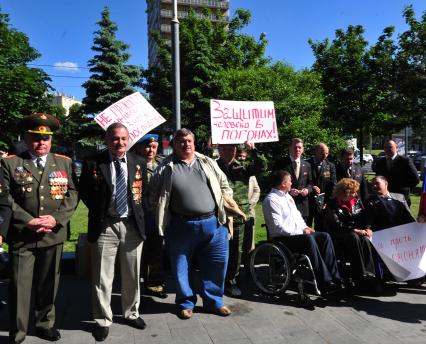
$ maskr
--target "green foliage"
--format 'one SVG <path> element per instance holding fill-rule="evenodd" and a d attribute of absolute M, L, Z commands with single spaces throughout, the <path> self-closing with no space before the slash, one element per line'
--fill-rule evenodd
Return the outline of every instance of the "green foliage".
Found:
<path fill-rule="evenodd" d="M 426 10 L 422 15 L 420 20 L 417 20 L 412 6 L 407 6 L 403 12 L 403 16 L 408 26 L 407 30 L 399 35 L 399 48 L 396 59 L 398 68 L 397 71 L 397 76 L 395 84 L 398 115 L 411 124 L 413 128 L 416 128 L 417 133 L 424 135 L 426 132 L 426 33 Z"/>
<path fill-rule="evenodd" d="M 265 39 L 258 41 L 240 31 L 250 22 L 250 11 L 237 10 L 233 19 L 228 23 L 224 21 L 213 22 L 209 20 L 196 17 L 194 13 L 190 12 L 188 18 L 182 21 L 180 26 L 181 98 L 182 125 L 193 129 L 197 137 L 197 144 L 202 150 L 210 135 L 210 114 L 209 102 L 211 98 L 218 98 L 224 85 L 220 76 L 224 70 L 266 65 L 268 61 L 264 56 L 264 51 L 267 43 Z M 144 87 L 150 96 L 150 101 L 153 105 L 166 119 L 170 120 L 172 112 L 171 63 L 170 51 L 158 34 L 152 32 L 159 48 L 159 60 L 157 65 L 150 66 L 144 73 Z"/>
<path fill-rule="evenodd" d="M 35 112 L 44 111 L 49 108 L 46 95 L 50 87 L 48 84 L 49 78 L 47 74 L 42 70 L 38 68 L 31 68 L 26 66 L 40 56 L 39 52 L 31 47 L 27 36 L 23 33 L 18 31 L 10 26 L 9 21 L 9 15 L 0 12 L 0 126 L 2 129 L 0 132 L 0 145 L 8 145 L 16 140 L 21 131 L 19 127 L 19 123 L 23 116 Z"/>
<path fill-rule="evenodd" d="M 83 100 L 85 114 L 96 114 L 103 110 L 115 102 L 130 94 L 135 92 L 135 87 L 140 86 L 139 82 L 142 71 L 141 67 L 127 64 L 130 56 L 126 51 L 128 49 L 128 45 L 116 39 L 117 25 L 110 18 L 109 8 L 105 7 L 102 12 L 102 19 L 98 21 L 99 29 L 95 33 L 94 42 L 92 49 L 96 54 L 88 63 L 92 74 L 89 80 L 82 85 L 86 90 L 86 96 Z"/>
<path fill-rule="evenodd" d="M 276 143 L 261 144 L 261 149 L 271 160 L 287 155 L 287 149 L 282 149 L 289 146 L 291 138 L 300 137 L 304 139 L 307 154 L 311 153 L 314 145 L 320 142 L 326 142 L 330 147 L 331 152 L 337 152 L 344 144 L 339 131 L 322 126 L 322 114 L 325 105 L 325 101 L 320 82 L 319 75 L 308 70 L 296 71 L 289 65 L 279 62 L 272 65 L 240 69 L 230 69 L 222 72 L 221 77 L 224 83 L 223 91 L 219 96 L 224 99 L 253 100 L 269 100 L 274 102 L 280 141 Z"/>

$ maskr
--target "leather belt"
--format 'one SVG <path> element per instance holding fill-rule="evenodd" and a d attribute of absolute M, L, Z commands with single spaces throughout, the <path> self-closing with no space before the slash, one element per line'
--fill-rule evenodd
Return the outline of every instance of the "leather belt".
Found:
<path fill-rule="evenodd" d="M 197 221 L 206 219 L 211 217 L 215 215 L 215 212 L 211 212 L 209 213 L 197 215 L 183 215 L 175 213 L 172 213 L 172 215 L 182 220 L 187 221 Z"/>

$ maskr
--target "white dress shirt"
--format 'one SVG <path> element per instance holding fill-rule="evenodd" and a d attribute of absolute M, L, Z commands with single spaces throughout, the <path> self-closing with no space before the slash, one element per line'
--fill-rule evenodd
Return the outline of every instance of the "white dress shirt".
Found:
<path fill-rule="evenodd" d="M 31 159 L 35 167 L 36 166 L 37 168 L 37 159 L 41 158 L 41 164 L 44 168 L 45 167 L 47 158 L 47 154 L 42 156 L 37 156 L 29 152 Z"/>
<path fill-rule="evenodd" d="M 291 195 L 287 193 L 274 188 L 272 188 L 269 194 L 265 198 L 263 202 L 263 209 L 264 217 L 268 230 L 270 238 L 303 234 L 303 230 L 308 227 L 303 219 L 302 215 L 296 207 L 295 203 Z"/>

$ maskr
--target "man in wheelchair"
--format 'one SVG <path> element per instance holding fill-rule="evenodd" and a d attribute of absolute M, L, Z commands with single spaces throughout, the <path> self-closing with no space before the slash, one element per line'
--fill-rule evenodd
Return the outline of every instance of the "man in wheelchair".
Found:
<path fill-rule="evenodd" d="M 296 253 L 306 254 L 311 261 L 312 265 L 319 288 L 323 292 L 327 292 L 345 287 L 339 274 L 333 245 L 329 234 L 324 232 L 316 232 L 311 228 L 307 226 L 289 193 L 292 185 L 291 180 L 291 175 L 285 171 L 279 170 L 272 173 L 271 182 L 272 189 L 263 202 L 263 212 L 270 239 L 276 240 L 281 242 L 291 250 Z"/>

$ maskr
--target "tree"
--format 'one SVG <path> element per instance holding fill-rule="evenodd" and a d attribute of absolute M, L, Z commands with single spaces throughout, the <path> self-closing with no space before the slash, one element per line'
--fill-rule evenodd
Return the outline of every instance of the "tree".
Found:
<path fill-rule="evenodd" d="M 364 31 L 363 26 L 348 26 L 346 32 L 340 29 L 336 30 L 335 39 L 330 43 L 328 39 L 318 42 L 309 41 L 316 58 L 313 69 L 321 74 L 321 83 L 325 93 L 327 104 L 325 114 L 326 124 L 342 129 L 344 134 L 358 136 L 361 153 L 363 155 L 363 141 L 364 133 L 370 133 L 377 129 L 377 123 L 382 122 L 388 108 L 382 99 L 386 99 L 389 85 L 380 83 L 388 80 L 388 76 L 382 77 L 379 72 L 387 70 L 386 61 L 393 59 L 388 54 L 392 52 L 390 42 L 385 40 L 391 36 L 391 31 L 385 32 L 380 41 L 374 48 L 370 49 L 369 44 L 363 36 Z"/>
<path fill-rule="evenodd" d="M 8 15 L 0 12 L 0 126 L 2 129 L 0 132 L 0 145 L 9 146 L 12 142 L 16 140 L 21 131 L 19 127 L 19 123 L 23 116 L 35 112 L 45 111 L 49 108 L 47 94 L 50 87 L 48 83 L 50 80 L 47 74 L 42 70 L 38 68 L 29 68 L 28 64 L 41 56 L 37 50 L 30 46 L 28 38 L 25 34 L 11 27 Z"/>
<path fill-rule="evenodd" d="M 417 20 L 412 6 L 407 6 L 403 12 L 403 16 L 409 28 L 399 36 L 399 48 L 396 59 L 397 63 L 397 79 L 395 84 L 398 107 L 398 115 L 402 118 L 416 130 L 418 135 L 423 137 L 426 130 L 426 46 L 426 10 L 422 15 L 421 20 Z"/>
<path fill-rule="evenodd" d="M 250 22 L 250 11 L 237 10 L 233 19 L 228 23 L 224 21 L 213 21 L 196 17 L 194 13 L 190 12 L 187 19 L 183 20 L 180 27 L 181 92 L 181 99 L 182 125 L 193 129 L 197 137 L 197 143 L 199 147 L 208 141 L 210 134 L 210 114 L 209 102 L 211 98 L 218 98 L 223 86 L 221 76 L 223 71 L 239 68 L 259 67 L 268 64 L 268 59 L 264 57 L 264 52 L 267 42 L 264 37 L 258 42 L 252 37 L 242 33 L 242 29 Z M 171 100 L 171 65 L 170 51 L 157 33 L 155 38 L 159 47 L 159 65 L 151 66 L 144 73 L 145 81 L 144 88 L 149 93 L 151 103 L 166 119 L 170 119 L 172 105 Z"/>
<path fill-rule="evenodd" d="M 306 69 L 297 72 L 290 66 L 281 62 L 268 66 L 235 69 L 222 72 L 221 77 L 224 82 L 224 86 L 220 96 L 224 99 L 253 100 L 269 100 L 274 102 L 280 141 L 276 143 L 261 144 L 261 149 L 272 159 L 277 159 L 287 154 L 287 149 L 292 137 L 300 137 L 304 139 L 307 154 L 312 153 L 314 145 L 320 142 L 326 142 L 330 147 L 331 153 L 335 155 L 344 144 L 341 133 L 333 128 L 328 128 L 322 125 L 322 115 L 325 105 L 325 99 L 321 86 L 319 75 Z"/>
<path fill-rule="evenodd" d="M 101 13 L 101 20 L 98 21 L 99 29 L 95 32 L 94 43 L 91 49 L 97 53 L 88 63 L 92 74 L 89 80 L 82 85 L 86 90 L 86 96 L 83 101 L 86 114 L 94 115 L 98 113 L 122 98 L 136 91 L 135 87 L 140 86 L 140 80 L 142 69 L 137 66 L 127 64 L 130 56 L 126 51 L 129 46 L 116 38 L 117 25 L 110 18 L 110 14 L 109 10 L 106 6 Z"/>

